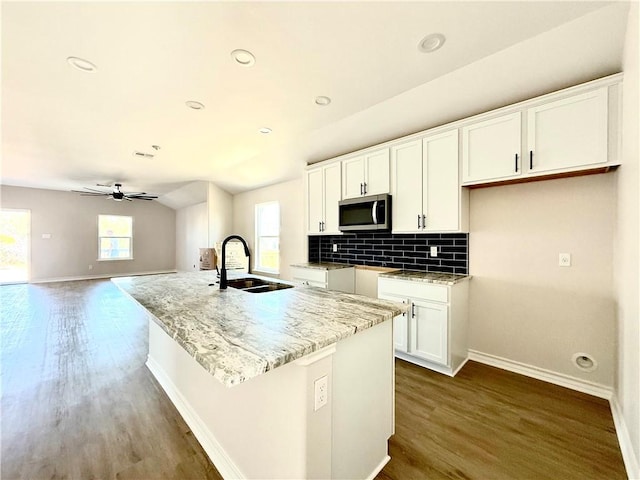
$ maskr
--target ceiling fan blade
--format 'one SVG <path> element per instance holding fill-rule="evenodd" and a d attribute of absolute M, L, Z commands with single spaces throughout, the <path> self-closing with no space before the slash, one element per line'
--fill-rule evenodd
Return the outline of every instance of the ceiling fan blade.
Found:
<path fill-rule="evenodd" d="M 124 196 L 123 198 L 128 201 L 133 201 L 132 199 L 127 197 L 128 196 Z"/>
<path fill-rule="evenodd" d="M 122 192 L 126 195 L 129 196 L 142 195 L 146 195 L 146 192 Z"/>
<path fill-rule="evenodd" d="M 111 192 L 106 192 L 102 190 L 99 190 L 87 187 L 82 187 L 85 188 L 87 191 L 99 193 L 106 194 L 110 193 Z"/>
<path fill-rule="evenodd" d="M 81 194 L 79 195 L 82 196 L 110 196 L 110 194 L 106 193 L 102 193 L 84 192 L 76 192 Z"/>
<path fill-rule="evenodd" d="M 128 198 L 137 199 L 139 199 L 150 200 L 159 198 L 157 196 L 147 195 L 127 195 Z"/>

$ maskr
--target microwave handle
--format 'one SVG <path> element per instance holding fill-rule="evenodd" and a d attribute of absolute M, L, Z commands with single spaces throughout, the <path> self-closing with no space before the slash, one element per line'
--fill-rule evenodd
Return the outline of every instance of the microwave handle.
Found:
<path fill-rule="evenodd" d="M 374 201 L 372 208 L 372 212 L 373 224 L 378 224 L 377 215 L 377 207 L 378 201 Z"/>

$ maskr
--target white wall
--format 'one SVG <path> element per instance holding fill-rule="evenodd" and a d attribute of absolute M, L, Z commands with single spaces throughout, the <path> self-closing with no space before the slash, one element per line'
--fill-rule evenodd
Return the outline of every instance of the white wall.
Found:
<path fill-rule="evenodd" d="M 2 208 L 29 209 L 31 213 L 31 256 L 30 281 L 38 281 L 165 271 L 175 270 L 175 211 L 154 201 L 117 202 L 98 197 L 82 197 L 76 193 L 8 186 L 1 186 Z M 133 215 L 133 260 L 107 261 L 98 261 L 98 214 Z M 41 238 L 44 233 L 52 234 L 50 239 Z"/>
<path fill-rule="evenodd" d="M 208 208 L 208 246 L 213 247 L 217 242 L 221 242 L 225 237 L 233 233 L 232 229 L 233 221 L 233 212 L 234 204 L 232 195 L 210 182 L 208 186 L 208 194 L 207 198 Z"/>
<path fill-rule="evenodd" d="M 280 204 L 281 221 L 280 244 L 280 279 L 291 280 L 290 264 L 295 263 L 305 262 L 307 258 L 307 249 L 306 234 L 304 228 L 304 183 L 302 178 L 274 185 L 235 195 L 233 201 L 234 220 L 233 225 L 234 232 L 242 236 L 249 244 L 252 255 L 252 264 L 255 259 L 255 204 L 277 200 Z"/>
<path fill-rule="evenodd" d="M 615 176 L 611 174 L 589 176 L 471 190 L 470 203 L 470 272 L 473 276 L 470 286 L 470 332 L 469 347 L 474 350 L 612 387 L 615 363 L 616 323 L 612 281 L 613 240 L 615 221 Z M 588 353 L 599 363 L 598 369 L 590 373 L 583 372 L 572 364 L 572 355 L 579 352 Z M 572 267 L 558 267 L 559 252 L 572 253 Z"/>
<path fill-rule="evenodd" d="M 640 259 L 639 255 L 640 241 L 639 228 L 640 218 L 640 177 L 639 158 L 640 154 L 638 135 L 640 130 L 639 117 L 639 87 L 640 79 L 638 64 L 640 36 L 638 25 L 640 12 L 637 1 L 631 5 L 626 36 L 624 63 L 623 110 L 623 134 L 622 165 L 617 173 L 618 212 L 617 233 L 615 240 L 615 285 L 617 296 L 618 336 L 618 368 L 615 386 L 616 398 L 620 406 L 624 424 L 628 434 L 630 452 L 626 456 L 628 473 L 631 478 L 640 478 L 640 469 L 638 465 L 640 458 L 640 331 L 639 327 L 640 321 Z"/>
<path fill-rule="evenodd" d="M 179 271 L 195 271 L 199 270 L 199 249 L 210 246 L 208 243 L 208 213 L 207 202 L 206 202 L 182 208 L 176 211 L 176 269 Z"/>

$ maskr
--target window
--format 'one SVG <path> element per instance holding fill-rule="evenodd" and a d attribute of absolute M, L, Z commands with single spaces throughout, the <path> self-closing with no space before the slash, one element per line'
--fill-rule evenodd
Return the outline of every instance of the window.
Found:
<path fill-rule="evenodd" d="M 133 233 L 132 229 L 133 217 L 129 216 L 111 215 L 99 215 L 98 220 L 99 260 L 114 260 L 133 259 L 132 246 L 132 241 Z"/>
<path fill-rule="evenodd" d="M 278 202 L 269 202 L 256 205 L 256 219 L 255 223 L 256 227 L 256 253 L 255 270 L 271 273 L 279 273 L 279 245 L 280 223 L 280 210 Z"/>

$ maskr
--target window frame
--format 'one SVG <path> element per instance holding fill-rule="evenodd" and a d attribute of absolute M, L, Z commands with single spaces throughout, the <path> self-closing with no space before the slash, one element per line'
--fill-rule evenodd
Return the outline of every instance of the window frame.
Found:
<path fill-rule="evenodd" d="M 104 262 L 134 260 L 133 244 L 134 234 L 134 218 L 132 215 L 110 214 L 98 214 L 97 227 L 98 252 L 97 261 Z M 125 217 L 130 219 L 131 227 L 130 236 L 100 236 L 101 217 Z M 129 257 L 107 258 L 103 258 L 102 255 L 101 243 L 103 238 L 120 239 L 129 239 Z"/>
<path fill-rule="evenodd" d="M 255 250 L 254 271 L 276 275 L 280 275 L 280 245 L 281 223 L 281 210 L 279 201 L 268 201 L 255 204 L 255 215 L 254 232 Z M 260 235 L 260 214 L 262 207 L 274 205 L 278 207 L 278 223 L 277 221 L 278 233 L 277 235 Z M 278 268 L 275 269 L 263 266 L 260 261 L 261 260 L 260 239 L 263 238 L 276 238 L 278 245 L 277 256 L 278 254 Z"/>

